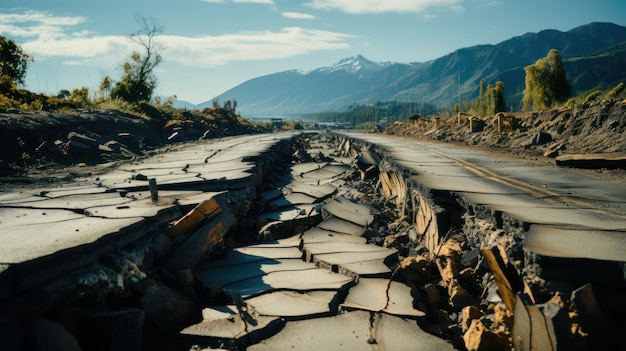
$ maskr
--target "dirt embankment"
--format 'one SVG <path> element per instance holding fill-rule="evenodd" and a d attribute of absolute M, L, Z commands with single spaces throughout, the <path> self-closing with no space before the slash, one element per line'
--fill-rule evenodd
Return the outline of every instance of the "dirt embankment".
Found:
<path fill-rule="evenodd" d="M 178 111 L 167 116 L 160 115 L 156 110 L 151 112 L 152 117 L 143 117 L 118 111 L 86 110 L 78 110 L 70 112 L 48 112 L 0 111 L 0 178 L 13 181 L 24 176 L 47 177 L 61 177 L 62 173 L 72 174 L 84 172 L 89 166 L 102 165 L 112 161 L 131 159 L 142 155 L 151 150 L 169 143 L 227 136 L 258 132 L 252 125 L 246 123 L 232 112 L 224 109 L 207 109 L 203 111 Z"/>
<path fill-rule="evenodd" d="M 387 128 L 384 133 L 412 137 L 420 139 L 436 140 L 486 148 L 490 151 L 522 157 L 530 161 L 544 163 L 554 163 L 554 157 L 572 154 L 613 154 L 626 155 L 626 101 L 610 100 L 567 109 L 556 109 L 537 112 L 515 113 L 506 113 L 483 119 L 468 115 L 433 118 L 418 118 L 402 123 L 397 123 Z"/>

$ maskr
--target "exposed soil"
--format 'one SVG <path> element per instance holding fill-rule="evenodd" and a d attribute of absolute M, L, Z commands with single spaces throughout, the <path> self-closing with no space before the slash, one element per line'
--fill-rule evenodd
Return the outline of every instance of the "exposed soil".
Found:
<path fill-rule="evenodd" d="M 0 184 L 12 184 L 69 180 L 78 175 L 87 173 L 92 174 L 105 170 L 116 163 L 147 155 L 167 145 L 201 139 L 222 137 L 263 131 L 244 121 L 232 112 L 224 109 L 207 109 L 203 111 L 177 111 L 166 120 L 155 108 L 150 118 L 116 111 L 77 110 L 70 112 L 48 112 L 0 111 Z"/>
<path fill-rule="evenodd" d="M 460 146 L 476 148 L 505 157 L 512 157 L 539 164 L 555 164 L 555 158 L 560 155 L 583 154 L 609 154 L 626 155 L 626 101 L 610 100 L 570 109 L 556 109 L 538 112 L 516 113 L 506 113 L 505 116 L 515 117 L 515 121 L 512 126 L 509 119 L 498 128 L 497 118 L 480 119 L 464 114 L 457 116 L 444 116 L 429 119 L 421 118 L 389 126 L 384 132 L 388 134 L 420 139 L 453 143 Z M 594 176 L 611 179 L 622 182 L 626 181 L 626 172 L 622 169 L 607 169 L 601 167 L 597 169 L 578 171 Z"/>

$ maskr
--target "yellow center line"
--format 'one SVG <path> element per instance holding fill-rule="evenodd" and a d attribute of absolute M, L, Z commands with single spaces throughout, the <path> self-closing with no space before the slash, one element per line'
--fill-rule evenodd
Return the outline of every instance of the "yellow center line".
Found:
<path fill-rule="evenodd" d="M 589 202 L 573 198 L 561 193 L 541 187 L 522 181 L 497 174 L 491 170 L 477 165 L 473 163 L 426 147 L 419 147 L 428 152 L 433 153 L 442 157 L 456 162 L 466 169 L 482 178 L 489 179 L 496 182 L 522 191 L 536 198 L 555 203 L 561 203 L 578 207 L 588 208 L 592 207 Z M 592 208 L 605 214 L 616 215 L 604 209 Z M 559 201 L 553 198 L 561 199 Z"/>

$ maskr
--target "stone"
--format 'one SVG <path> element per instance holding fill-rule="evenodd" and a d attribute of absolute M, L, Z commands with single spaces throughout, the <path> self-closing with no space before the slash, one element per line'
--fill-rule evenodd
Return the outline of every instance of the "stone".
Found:
<path fill-rule="evenodd" d="M 510 350 L 511 348 L 508 339 L 504 333 L 492 331 L 486 327 L 480 319 L 474 319 L 463 336 L 463 340 L 468 351 L 502 350 Z"/>
<path fill-rule="evenodd" d="M 184 296 L 161 283 L 153 280 L 149 279 L 143 282 L 144 292 L 140 300 L 146 314 L 146 319 L 164 333 L 171 333 L 176 332 L 189 323 L 199 318 L 199 311 L 196 305 Z"/>
<path fill-rule="evenodd" d="M 424 282 L 434 279 L 433 269 L 430 261 L 423 256 L 413 256 L 403 259 L 400 263 L 397 273 L 399 274 L 412 284 L 416 285 L 420 285 Z"/>
<path fill-rule="evenodd" d="M 564 305 L 564 303 L 559 295 L 555 295 L 551 300 L 544 304 L 538 305 L 537 306 L 545 318 L 551 340 L 553 340 L 558 349 L 569 350 L 573 348 L 571 328 L 571 324 L 567 309 Z"/>
<path fill-rule="evenodd" d="M 539 131 L 533 138 L 531 142 L 532 145 L 544 145 L 552 141 L 553 140 L 552 135 L 547 132 L 543 131 Z"/>
<path fill-rule="evenodd" d="M 478 307 L 474 306 L 467 306 L 462 309 L 461 314 L 461 321 L 462 331 L 465 333 L 469 328 L 473 320 L 478 319 L 482 317 L 482 313 Z"/>
<path fill-rule="evenodd" d="M 478 305 L 478 301 L 467 292 L 459 282 L 455 279 L 451 281 L 448 287 L 449 300 L 449 304 L 457 310 L 461 310 L 463 307 L 474 305 Z"/>
<path fill-rule="evenodd" d="M 559 155 L 559 151 L 555 149 L 551 148 L 550 148 L 546 150 L 543 155 L 545 157 L 551 158 L 555 158 Z"/>
<path fill-rule="evenodd" d="M 509 330 L 511 330 L 513 325 L 513 317 L 512 313 L 508 310 L 504 304 L 499 303 L 494 306 L 495 322 L 496 326 L 505 326 Z"/>
<path fill-rule="evenodd" d="M 424 290 L 428 299 L 432 302 L 434 303 L 438 303 L 441 299 L 441 293 L 439 292 L 439 288 L 436 284 L 429 283 L 424 286 Z"/>
<path fill-rule="evenodd" d="M 479 256 L 480 256 L 479 252 L 472 250 L 468 250 L 463 253 L 463 254 L 461 258 L 461 265 L 465 267 L 474 268 L 478 262 Z"/>

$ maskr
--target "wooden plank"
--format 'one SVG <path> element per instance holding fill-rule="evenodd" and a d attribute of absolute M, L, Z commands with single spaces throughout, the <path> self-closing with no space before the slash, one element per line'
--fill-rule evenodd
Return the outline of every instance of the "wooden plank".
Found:
<path fill-rule="evenodd" d="M 175 222 L 169 232 L 169 236 L 180 235 L 185 235 L 195 228 L 204 221 L 210 220 L 221 213 L 221 209 L 219 203 L 213 198 L 206 200 L 199 204 L 182 218 Z"/>
<path fill-rule="evenodd" d="M 495 246 L 490 249 L 485 249 L 481 250 L 481 253 L 484 258 L 487 265 L 494 276 L 497 286 L 503 301 L 509 311 L 514 311 L 518 292 L 523 291 L 523 284 L 514 267 L 510 264 L 502 247 L 498 246 Z"/>
<path fill-rule="evenodd" d="M 580 154 L 564 155 L 556 157 L 556 165 L 564 167 L 569 167 L 593 169 L 607 168 L 608 169 L 626 168 L 626 153 L 613 153 L 609 154 Z"/>

